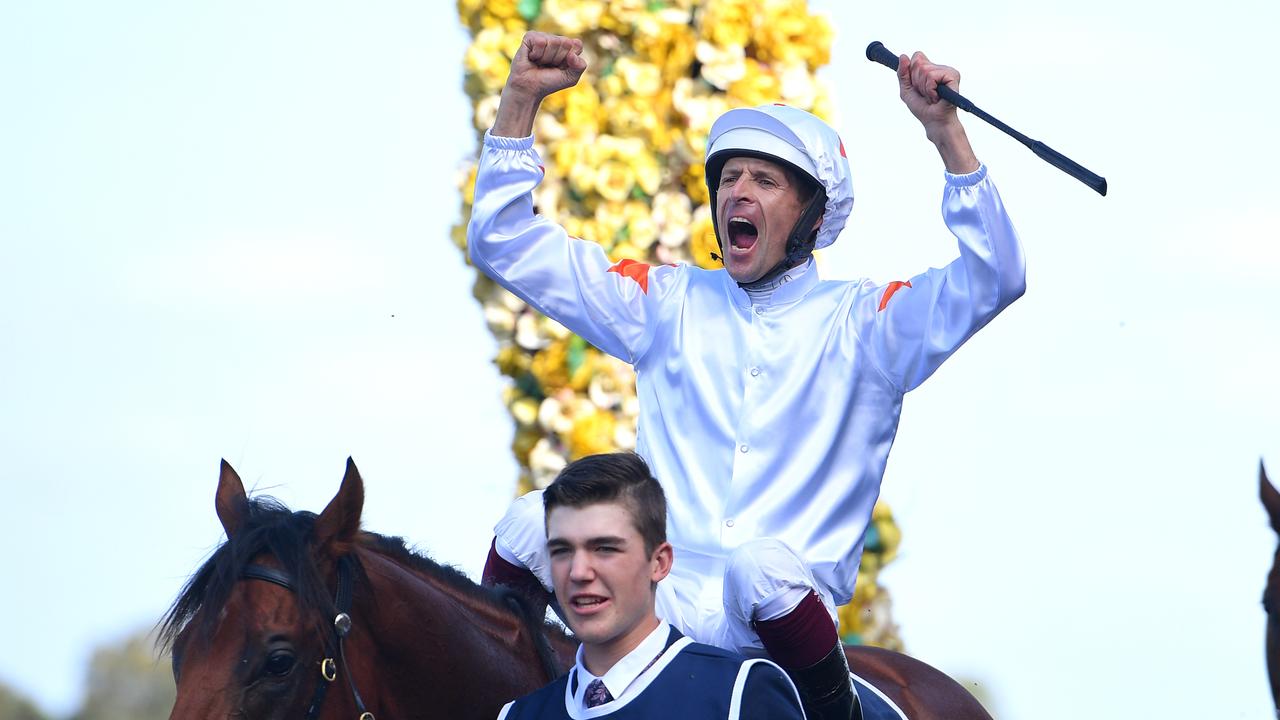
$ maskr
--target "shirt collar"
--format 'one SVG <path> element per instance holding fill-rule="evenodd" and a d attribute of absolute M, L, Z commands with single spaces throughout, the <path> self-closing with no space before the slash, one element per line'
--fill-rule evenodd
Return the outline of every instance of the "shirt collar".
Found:
<path fill-rule="evenodd" d="M 635 648 L 621 659 L 600 678 L 614 700 L 620 699 L 622 695 L 665 649 L 672 629 L 668 623 L 660 621 L 657 627 Z M 585 707 L 585 688 L 594 679 L 598 677 L 588 671 L 583 662 L 582 649 L 580 645 L 576 655 L 575 667 L 577 686 L 574 692 L 574 698 L 579 707 Z"/>
<path fill-rule="evenodd" d="M 779 285 L 768 298 L 758 304 L 766 306 L 776 306 L 795 302 L 801 299 L 820 282 L 816 260 L 811 256 L 802 264 L 785 272 L 779 279 Z M 746 309 L 752 306 L 752 299 L 728 274 L 726 270 L 722 272 L 729 292 L 735 304 Z"/>

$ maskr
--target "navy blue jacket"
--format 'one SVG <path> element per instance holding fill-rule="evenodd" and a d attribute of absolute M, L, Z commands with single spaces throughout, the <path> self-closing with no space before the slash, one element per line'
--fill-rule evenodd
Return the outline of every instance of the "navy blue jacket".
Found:
<path fill-rule="evenodd" d="M 617 720 L 656 718 L 667 720 L 803 720 L 804 716 L 795 688 L 779 667 L 765 660 L 745 660 L 740 656 L 712 646 L 692 642 L 672 627 L 668 642 L 668 649 L 652 668 L 641 674 L 620 699 L 583 711 L 579 709 L 573 697 L 577 687 L 577 667 L 541 689 L 518 699 L 504 708 L 498 720 L 587 720 L 598 718 Z"/>

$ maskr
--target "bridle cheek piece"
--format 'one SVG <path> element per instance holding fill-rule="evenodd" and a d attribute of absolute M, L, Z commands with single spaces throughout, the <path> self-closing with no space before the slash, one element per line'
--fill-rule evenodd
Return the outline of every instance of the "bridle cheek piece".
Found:
<path fill-rule="evenodd" d="M 327 689 L 337 679 L 339 663 L 346 668 L 347 679 L 358 713 L 358 720 L 376 720 L 373 714 L 368 711 L 356 687 L 344 654 L 344 640 L 353 627 L 353 621 L 348 613 L 351 608 L 353 591 L 353 570 L 351 556 L 342 556 L 338 561 L 338 588 L 335 599 L 335 606 L 338 611 L 332 623 L 333 634 L 325 638 L 325 657 L 318 663 L 322 682 L 318 682 L 305 720 L 316 720 L 319 715 Z M 262 565 L 250 564 L 241 571 L 241 578 L 270 582 L 296 593 L 296 585 L 288 574 L 277 569 Z"/>

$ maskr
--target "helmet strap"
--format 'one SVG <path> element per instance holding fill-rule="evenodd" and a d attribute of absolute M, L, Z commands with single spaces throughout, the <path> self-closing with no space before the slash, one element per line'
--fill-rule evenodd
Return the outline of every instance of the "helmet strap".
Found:
<path fill-rule="evenodd" d="M 766 283 L 805 261 L 812 255 L 817 237 L 817 230 L 812 227 L 825 208 L 826 200 L 825 193 L 819 188 L 812 196 L 800 215 L 788 238 L 786 254 L 782 260 L 758 279 L 749 284 Z M 717 232 L 717 242 L 719 237 Z"/>

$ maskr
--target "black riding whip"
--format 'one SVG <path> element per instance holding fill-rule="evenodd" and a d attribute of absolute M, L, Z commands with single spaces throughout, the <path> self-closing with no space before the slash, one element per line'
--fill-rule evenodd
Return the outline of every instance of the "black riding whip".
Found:
<path fill-rule="evenodd" d="M 939 96 L 961 109 L 974 115 L 1014 138 L 1033 151 L 1037 156 L 1082 182 L 1103 196 L 1107 193 L 1107 180 L 1039 141 L 1031 139 L 979 108 L 966 98 L 940 82 L 936 88 Z M 866 57 L 885 66 L 897 72 L 900 60 L 899 56 L 890 51 L 880 41 L 874 41 L 866 48 Z"/>

